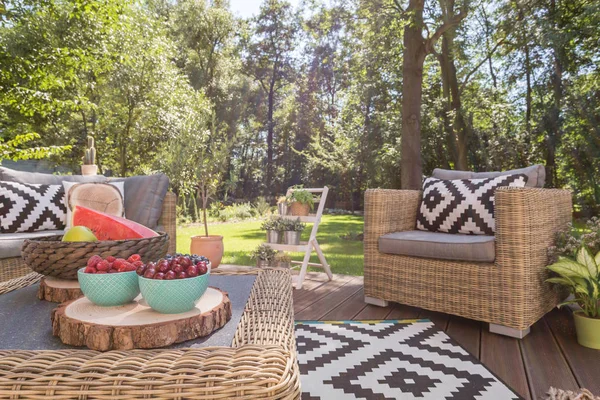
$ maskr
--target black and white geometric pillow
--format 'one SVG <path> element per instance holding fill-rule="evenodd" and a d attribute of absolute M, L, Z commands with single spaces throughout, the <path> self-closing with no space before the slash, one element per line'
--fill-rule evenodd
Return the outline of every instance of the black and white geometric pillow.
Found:
<path fill-rule="evenodd" d="M 0 185 L 0 233 L 32 232 L 37 231 L 64 229 L 66 220 L 66 208 L 64 202 L 64 190 L 62 185 L 27 184 L 2 181 Z"/>
<path fill-rule="evenodd" d="M 528 177 L 524 174 L 515 174 L 482 179 L 444 180 L 433 178 L 425 178 L 423 185 L 423 196 L 417 218 L 417 229 L 437 232 L 488 235 L 493 235 L 495 231 L 494 202 L 495 190 L 500 187 L 525 187 Z"/>

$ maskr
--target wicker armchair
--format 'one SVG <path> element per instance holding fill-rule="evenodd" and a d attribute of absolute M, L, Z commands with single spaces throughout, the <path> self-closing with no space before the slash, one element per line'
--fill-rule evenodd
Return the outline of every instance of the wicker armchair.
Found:
<path fill-rule="evenodd" d="M 384 234 L 415 229 L 417 212 L 421 196 L 421 191 L 367 189 L 365 196 L 364 280 L 365 302 L 384 306 L 391 301 L 490 323 L 490 331 L 516 337 L 522 337 L 529 333 L 529 327 L 559 303 L 565 297 L 565 293 L 544 282 L 547 277 L 547 248 L 552 244 L 554 233 L 571 222 L 571 193 L 565 190 L 529 188 L 500 188 L 495 195 L 496 234 L 495 239 L 495 263 L 455 261 L 379 253 L 378 240 Z"/>
<path fill-rule="evenodd" d="M 11 258 L 0 259 L 0 294 L 2 294 L 16 289 L 27 286 L 40 280 L 42 276 L 30 270 L 20 257 L 13 257 Z M 159 222 L 159 229 L 168 233 L 170 238 L 168 252 L 175 252 L 176 246 L 176 202 L 177 198 L 175 194 L 168 192 L 163 203 L 162 213 Z"/>

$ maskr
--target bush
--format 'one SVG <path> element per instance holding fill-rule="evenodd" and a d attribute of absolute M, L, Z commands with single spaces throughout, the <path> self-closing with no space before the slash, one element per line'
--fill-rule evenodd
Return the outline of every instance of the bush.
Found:
<path fill-rule="evenodd" d="M 265 197 L 259 196 L 256 200 L 254 204 L 254 207 L 259 216 L 264 216 L 269 212 L 271 208 L 270 204 L 266 201 Z"/>
<path fill-rule="evenodd" d="M 245 203 L 235 204 L 228 206 L 224 207 L 220 212 L 218 219 L 223 222 L 234 220 L 243 220 L 255 217 L 257 215 L 257 211 L 252 206 L 249 202 Z"/>
<path fill-rule="evenodd" d="M 575 257 L 579 249 L 585 246 L 594 254 L 600 253 L 600 217 L 593 217 L 586 222 L 585 228 L 574 228 L 571 224 L 565 229 L 555 234 L 555 245 L 548 249 L 549 262 L 554 263 L 558 261 L 558 256 Z"/>

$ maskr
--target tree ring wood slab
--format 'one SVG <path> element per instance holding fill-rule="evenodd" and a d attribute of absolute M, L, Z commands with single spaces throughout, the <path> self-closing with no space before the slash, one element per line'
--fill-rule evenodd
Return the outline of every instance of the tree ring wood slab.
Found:
<path fill-rule="evenodd" d="M 161 314 L 151 309 L 140 295 L 131 303 L 116 307 L 101 307 L 93 304 L 85 297 L 62 304 L 52 311 L 52 333 L 64 343 L 73 346 L 85 346 L 91 349 L 101 351 L 158 348 L 205 336 L 222 327 L 231 319 L 232 313 L 231 303 L 227 293 L 216 288 L 209 287 L 194 309 L 188 312 L 179 314 Z"/>
<path fill-rule="evenodd" d="M 61 303 L 82 297 L 83 295 L 77 280 L 65 280 L 47 276 L 43 278 L 42 277 L 38 291 L 38 299 L 51 302 Z"/>

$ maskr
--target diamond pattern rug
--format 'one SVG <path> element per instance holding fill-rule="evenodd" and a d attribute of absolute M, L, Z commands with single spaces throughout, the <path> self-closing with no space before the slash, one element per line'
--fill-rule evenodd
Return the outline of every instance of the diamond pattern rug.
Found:
<path fill-rule="evenodd" d="M 521 398 L 488 370 L 474 357 L 455 343 L 429 320 L 386 321 L 336 321 L 332 322 L 298 321 L 295 326 L 299 364 L 301 373 L 302 399 L 313 400 L 375 399 L 380 400 L 409 399 L 504 400 Z"/>

